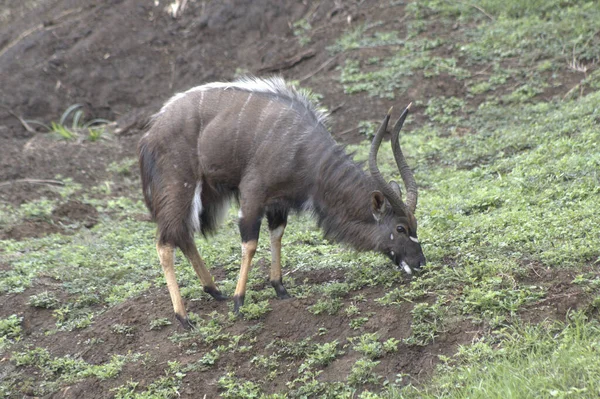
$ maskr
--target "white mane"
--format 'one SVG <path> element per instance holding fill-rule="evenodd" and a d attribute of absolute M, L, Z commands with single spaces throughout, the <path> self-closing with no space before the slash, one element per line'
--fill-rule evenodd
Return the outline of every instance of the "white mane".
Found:
<path fill-rule="evenodd" d="M 282 77 L 276 76 L 265 78 L 260 78 L 251 76 L 247 76 L 238 79 L 232 82 L 214 82 L 198 86 L 181 93 L 176 94 L 167 101 L 156 115 L 157 116 L 163 112 L 168 107 L 190 93 L 200 91 L 206 91 L 216 89 L 228 90 L 229 89 L 236 89 L 251 92 L 259 92 L 272 94 L 286 98 L 290 100 L 299 102 L 313 113 L 319 123 L 326 123 L 328 117 L 326 110 L 320 107 L 317 103 L 310 99 L 307 91 L 300 89 L 298 90 L 294 87 L 286 82 Z"/>

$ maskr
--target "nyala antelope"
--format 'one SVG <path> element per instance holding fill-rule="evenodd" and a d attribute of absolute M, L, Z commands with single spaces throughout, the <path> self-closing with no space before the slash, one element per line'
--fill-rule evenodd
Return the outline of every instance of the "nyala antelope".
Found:
<path fill-rule="evenodd" d="M 157 227 L 157 250 L 177 319 L 186 327 L 191 327 L 174 273 L 174 251 L 177 246 L 190 262 L 203 285 L 204 290 L 217 300 L 226 299 L 213 280 L 194 244 L 193 235 L 199 231 L 205 236 L 214 232 L 231 199 L 239 201 L 239 228 L 242 244 L 240 273 L 233 299 L 235 313 L 243 305 L 248 275 L 257 246 L 261 221 L 266 214 L 271 243 L 271 259 L 270 280 L 279 298 L 290 298 L 282 282 L 281 263 L 281 242 L 290 211 L 313 211 L 326 237 L 339 242 L 347 243 L 358 250 L 372 250 L 384 254 L 408 273 L 420 270 L 426 261 L 417 237 L 417 224 L 414 214 L 417 204 L 417 186 L 400 148 L 398 136 L 410 106 L 405 109 L 392 131 L 392 148 L 400 174 L 406 187 L 406 204 L 397 183 L 385 181 L 377 167 L 377 154 L 391 114 L 385 116 L 372 142 L 368 163 L 369 173 L 351 159 L 333 139 L 325 125 L 326 116 L 306 96 L 287 85 L 282 78 L 247 78 L 228 83 L 211 83 L 193 88 L 169 99 L 152 119 L 149 130 L 141 139 L 138 148 L 144 199 Z"/>

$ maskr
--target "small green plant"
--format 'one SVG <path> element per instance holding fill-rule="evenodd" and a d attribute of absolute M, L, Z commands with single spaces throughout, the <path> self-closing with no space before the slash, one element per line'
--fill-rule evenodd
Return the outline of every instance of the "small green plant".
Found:
<path fill-rule="evenodd" d="M 308 308 L 309 312 L 314 313 L 312 314 L 318 315 L 326 313 L 330 315 L 335 315 L 340 310 L 343 305 L 341 300 L 338 298 L 324 298 L 326 299 L 321 299 L 313 305 Z"/>
<path fill-rule="evenodd" d="M 105 130 L 106 126 L 110 121 L 100 118 L 93 119 L 89 121 L 85 121 L 85 113 L 81 108 L 84 106 L 81 104 L 73 104 L 64 111 L 58 122 L 52 121 L 49 126 L 41 122 L 33 120 L 26 121 L 27 123 L 40 125 L 50 132 L 54 134 L 62 140 L 71 141 L 78 139 L 81 135 L 86 134 L 88 140 L 93 142 L 105 137 Z M 69 126 L 70 119 L 70 128 Z"/>
<path fill-rule="evenodd" d="M 309 21 L 305 19 L 301 19 L 293 23 L 292 27 L 294 36 L 298 37 L 299 43 L 302 47 L 310 43 L 311 39 L 308 33 L 312 27 Z"/>
<path fill-rule="evenodd" d="M 21 337 L 22 329 L 21 325 L 22 317 L 18 317 L 17 315 L 12 315 L 5 319 L 0 319 L 0 351 L 11 342 L 18 341 Z"/>
<path fill-rule="evenodd" d="M 260 318 L 272 310 L 268 300 L 264 300 L 254 303 L 246 303 L 240 310 L 240 314 L 242 314 L 245 319 L 250 320 L 254 320 Z"/>
<path fill-rule="evenodd" d="M 463 110 L 465 106 L 465 101 L 459 98 L 453 97 L 448 98 L 444 97 L 440 97 L 438 98 L 433 98 L 428 101 L 427 108 L 424 113 L 429 116 L 432 121 L 447 124 L 457 124 L 460 119 L 456 115 L 459 111 Z"/>
<path fill-rule="evenodd" d="M 336 339 L 335 341 L 327 343 L 321 344 L 317 344 L 314 349 L 307 357 L 305 361 L 299 368 L 298 372 L 302 373 L 309 369 L 313 369 L 317 367 L 324 367 L 331 363 L 337 356 L 344 353 L 344 352 L 337 349 L 339 343 Z"/>
<path fill-rule="evenodd" d="M 161 329 L 166 326 L 170 325 L 173 323 L 167 318 L 159 318 L 157 319 L 153 319 L 150 323 L 150 330 L 156 330 Z"/>
<path fill-rule="evenodd" d="M 289 341 L 281 339 L 275 340 L 266 347 L 269 349 L 274 349 L 278 355 L 284 358 L 293 359 L 304 359 L 307 355 L 313 351 L 314 345 L 310 342 L 310 338 L 306 338 L 301 341 Z"/>
<path fill-rule="evenodd" d="M 353 349 L 358 352 L 366 356 L 370 359 L 376 359 L 382 357 L 384 353 L 383 346 L 381 342 L 379 342 L 379 335 L 376 333 L 367 333 L 357 337 L 347 338 L 353 345 Z"/>
<path fill-rule="evenodd" d="M 52 293 L 48 291 L 44 291 L 40 293 L 30 296 L 28 303 L 31 306 L 41 308 L 50 309 L 54 309 L 60 306 L 60 302 L 56 296 Z"/>
<path fill-rule="evenodd" d="M 360 121 L 358 124 L 358 130 L 360 134 L 365 136 L 368 140 L 372 140 L 375 134 L 376 128 L 377 130 L 378 125 L 376 122 L 370 121 Z"/>
<path fill-rule="evenodd" d="M 239 378 L 232 372 L 228 372 L 218 380 L 218 385 L 221 392 L 221 396 L 225 399 L 240 399 L 259 398 L 261 393 L 260 387 L 256 383 Z"/>
<path fill-rule="evenodd" d="M 348 376 L 348 384 L 355 386 L 370 383 L 377 384 L 381 377 L 375 374 L 373 370 L 379 363 L 379 361 L 375 361 L 368 359 L 361 358 L 356 361 L 351 370 Z"/>
<path fill-rule="evenodd" d="M 50 200 L 46 198 L 41 198 L 41 199 L 21 204 L 19 208 L 22 213 L 26 218 L 31 219 L 36 219 L 51 220 L 52 211 L 53 211 L 56 205 L 56 201 Z"/>
<path fill-rule="evenodd" d="M 112 162 L 108 165 L 107 170 L 113 173 L 123 176 L 130 176 L 132 167 L 138 163 L 137 158 L 126 158 L 122 160 Z"/>
<path fill-rule="evenodd" d="M 201 366 L 202 365 L 204 370 L 208 369 L 215 365 L 216 361 L 217 362 L 220 357 L 220 353 L 217 349 L 212 349 L 212 350 L 205 354 L 198 362 Z"/>
<path fill-rule="evenodd" d="M 438 302 L 432 305 L 425 303 L 416 303 L 411 312 L 413 316 L 412 325 L 412 335 L 404 340 L 405 344 L 423 346 L 433 341 L 442 330 L 444 309 Z"/>
<path fill-rule="evenodd" d="M 134 327 L 119 323 L 111 325 L 111 330 L 113 333 L 125 335 L 132 335 L 134 331 Z"/>

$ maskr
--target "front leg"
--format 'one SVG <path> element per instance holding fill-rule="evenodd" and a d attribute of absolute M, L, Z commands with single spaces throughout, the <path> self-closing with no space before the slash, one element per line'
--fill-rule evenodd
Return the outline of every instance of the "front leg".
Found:
<path fill-rule="evenodd" d="M 279 299 L 286 299 L 290 297 L 282 282 L 281 261 L 281 245 L 282 237 L 284 233 L 287 221 L 287 210 L 275 210 L 273 211 L 267 211 L 267 217 L 270 234 L 272 261 L 271 259 L 270 281 Z"/>
<path fill-rule="evenodd" d="M 253 257 L 256 251 L 260 229 L 262 215 L 258 212 L 252 212 L 252 216 L 247 216 L 242 213 L 239 223 L 240 232 L 242 240 L 242 259 L 240 273 L 233 299 L 234 301 L 234 312 L 237 316 L 244 303 L 247 281 L 250 270 Z"/>

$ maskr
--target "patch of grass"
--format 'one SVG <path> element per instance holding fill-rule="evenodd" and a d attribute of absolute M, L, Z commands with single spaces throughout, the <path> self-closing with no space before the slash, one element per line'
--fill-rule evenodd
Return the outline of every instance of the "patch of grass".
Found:
<path fill-rule="evenodd" d="M 348 383 L 353 386 L 365 384 L 377 384 L 381 378 L 381 377 L 375 374 L 373 369 L 379 364 L 379 361 L 370 360 L 370 359 L 361 358 L 356 361 L 351 370 L 348 376 Z"/>
<path fill-rule="evenodd" d="M 342 301 L 338 298 L 332 298 L 334 299 L 327 298 L 318 300 L 314 305 L 312 305 L 308 308 L 309 312 L 310 312 L 316 315 L 325 314 L 331 315 L 335 315 L 343 306 Z"/>
<path fill-rule="evenodd" d="M 412 332 L 411 336 L 403 340 L 406 344 L 423 346 L 433 341 L 443 329 L 445 310 L 441 303 L 437 302 L 431 305 L 425 302 L 415 304 L 411 312 L 413 317 L 412 324 Z"/>
<path fill-rule="evenodd" d="M 250 320 L 255 320 L 260 318 L 272 310 L 268 300 L 264 300 L 254 303 L 245 303 L 243 307 L 240 308 L 240 313 L 245 319 Z"/>
<path fill-rule="evenodd" d="M 28 303 L 31 306 L 41 308 L 49 309 L 53 309 L 59 307 L 60 303 L 59 299 L 55 295 L 54 293 L 47 291 L 42 291 L 44 292 L 30 296 Z"/>
<path fill-rule="evenodd" d="M 18 317 L 17 315 L 12 315 L 5 319 L 0 319 L 0 351 L 2 351 L 6 348 L 11 344 L 21 339 L 22 327 L 21 328 L 22 317 Z"/>
<path fill-rule="evenodd" d="M 27 366 L 37 368 L 44 376 L 46 380 L 44 384 L 34 388 L 37 395 L 42 395 L 51 392 L 57 388 L 61 384 L 72 384 L 85 379 L 92 378 L 99 380 L 104 380 L 116 377 L 120 372 L 125 363 L 135 362 L 142 356 L 138 354 L 132 354 L 124 356 L 120 355 L 115 355 L 106 363 L 93 365 L 81 360 L 69 356 L 61 357 L 53 357 L 47 349 L 43 348 L 36 348 L 22 352 L 14 352 L 11 357 L 11 362 L 18 367 Z"/>
<path fill-rule="evenodd" d="M 225 399 L 237 399 L 260 398 L 261 390 L 259 385 L 251 381 L 245 380 L 237 376 L 232 372 L 228 372 L 218 380 L 218 384 L 221 396 Z"/>
<path fill-rule="evenodd" d="M 112 162 L 108 165 L 107 170 L 118 175 L 125 176 L 130 176 L 132 168 L 137 167 L 138 160 L 135 158 L 126 158 L 119 161 Z"/>
<path fill-rule="evenodd" d="M 337 340 L 322 344 L 317 344 L 311 352 L 307 357 L 305 361 L 301 364 L 298 370 L 299 374 L 300 374 L 310 369 L 320 368 L 324 367 L 328 365 L 339 355 L 343 354 L 343 351 L 338 350 L 338 346 L 339 344 Z"/>
<path fill-rule="evenodd" d="M 532 326 L 527 325 L 510 328 L 499 333 L 492 339 L 484 339 L 472 345 L 461 347 L 453 358 L 446 359 L 432 383 L 425 387 L 410 387 L 404 390 L 397 397 L 410 398 L 515 398 L 538 397 L 562 397 L 595 398 L 600 391 L 600 359 L 597 355 L 600 335 L 600 327 L 596 320 L 587 320 L 583 314 L 573 314 L 571 319 L 566 324 L 555 322 Z"/>
<path fill-rule="evenodd" d="M 298 39 L 299 44 L 303 47 L 310 43 L 311 39 L 308 33 L 312 28 L 312 27 L 309 21 L 305 19 L 301 19 L 292 23 L 293 33 Z"/>
<path fill-rule="evenodd" d="M 153 319 L 150 323 L 150 330 L 156 330 L 161 329 L 166 326 L 172 325 L 172 322 L 167 318 L 160 318 L 156 319 Z"/>
<path fill-rule="evenodd" d="M 135 330 L 136 329 L 132 326 L 126 325 L 125 324 L 117 323 L 118 324 L 113 324 L 111 327 L 111 331 L 116 334 L 131 336 Z"/>
<path fill-rule="evenodd" d="M 367 32 L 381 25 L 380 21 L 367 24 L 363 24 L 344 34 L 336 40 L 335 44 L 327 47 L 327 50 L 334 54 L 365 48 L 370 48 L 393 45 L 399 45 L 403 43 L 403 40 L 398 37 L 398 33 L 395 31 L 387 31 L 383 32 L 374 30 L 370 34 Z"/>
<path fill-rule="evenodd" d="M 83 135 L 89 141 L 94 142 L 106 137 L 106 126 L 109 122 L 108 120 L 99 118 L 85 121 L 85 112 L 82 110 L 83 104 L 73 104 L 64 111 L 58 122 L 52 121 L 50 126 L 44 124 L 38 121 L 28 120 L 27 123 L 40 125 L 60 139 L 68 141 L 72 141 L 77 139 Z"/>
<path fill-rule="evenodd" d="M 458 124 L 460 120 L 456 114 L 464 109 L 465 105 L 465 101 L 455 97 L 445 98 L 444 96 L 439 98 L 435 98 L 429 99 L 425 113 L 432 121 L 447 124 Z"/>
<path fill-rule="evenodd" d="M 373 360 L 383 357 L 387 353 L 396 352 L 399 341 L 393 338 L 391 338 L 383 342 L 380 341 L 379 333 L 366 333 L 356 337 L 347 338 L 353 345 L 353 349 L 370 359 Z"/>

